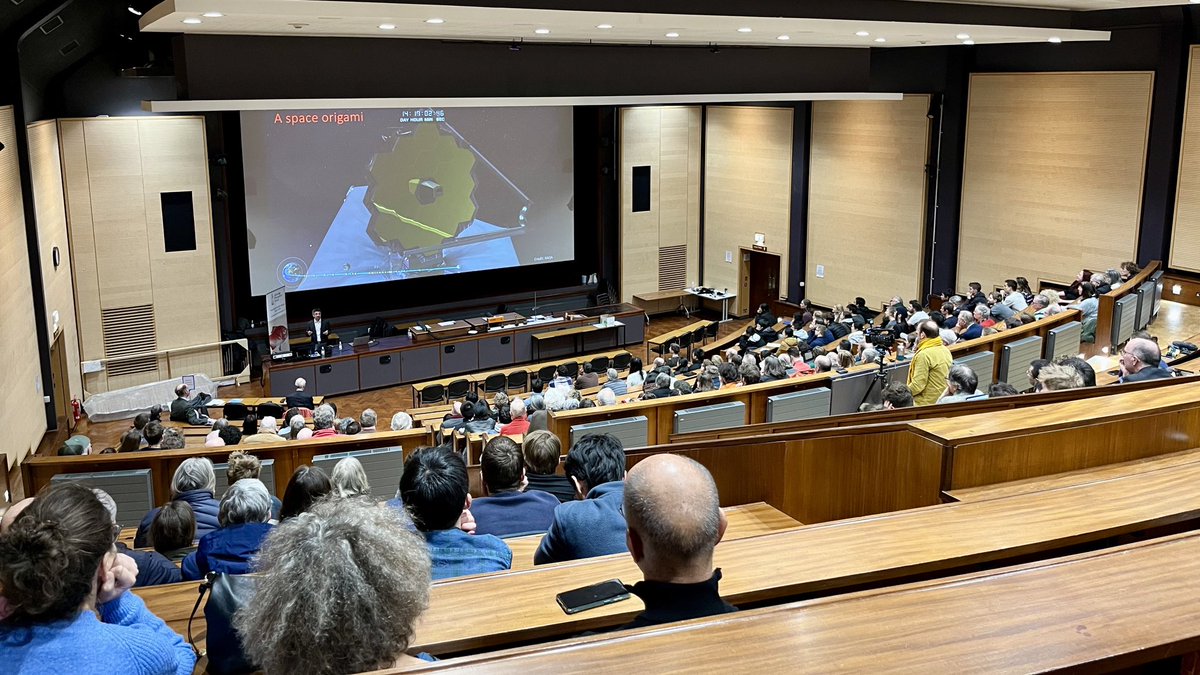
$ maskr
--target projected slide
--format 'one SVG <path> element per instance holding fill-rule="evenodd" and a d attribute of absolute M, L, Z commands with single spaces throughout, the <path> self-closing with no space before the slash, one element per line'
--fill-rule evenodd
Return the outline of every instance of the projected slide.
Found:
<path fill-rule="evenodd" d="M 241 113 L 252 294 L 263 295 L 282 285 L 290 292 L 572 260 L 574 252 L 572 110 L 568 107 L 446 108 L 245 111 Z"/>

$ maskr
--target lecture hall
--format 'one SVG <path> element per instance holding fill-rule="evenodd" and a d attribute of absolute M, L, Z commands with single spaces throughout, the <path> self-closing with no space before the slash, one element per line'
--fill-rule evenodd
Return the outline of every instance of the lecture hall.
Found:
<path fill-rule="evenodd" d="M 1200 0 L 657 0 L 426 0 L 14 0 L 0 3 L 0 572 L 0 673 L 234 674 L 677 672 L 1200 673 L 1200 346 Z"/>

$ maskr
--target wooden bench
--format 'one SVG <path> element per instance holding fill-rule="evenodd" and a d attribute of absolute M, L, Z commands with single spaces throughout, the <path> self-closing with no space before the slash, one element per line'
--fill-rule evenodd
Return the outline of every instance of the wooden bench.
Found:
<path fill-rule="evenodd" d="M 1200 447 L 1188 450 L 1141 459 L 1105 465 L 1098 467 L 1008 482 L 949 491 L 945 493 L 947 498 L 960 502 L 985 500 L 1108 480 L 1186 465 L 1200 463 Z"/>
<path fill-rule="evenodd" d="M 939 574 L 958 573 L 976 566 L 1047 554 L 1087 542 L 1100 542 L 1120 535 L 1151 532 L 1162 526 L 1186 527 L 1200 524 L 1200 493 L 1193 488 L 1200 475 L 1200 465 L 1187 465 L 1101 482 L 983 501 L 948 504 L 802 527 L 788 531 L 723 542 L 716 549 L 715 564 L 723 570 L 722 595 L 733 604 L 780 602 Z M 621 625 L 642 610 L 637 598 L 572 616 L 565 615 L 553 599 L 561 591 L 616 577 L 631 583 L 641 575 L 627 555 L 540 566 L 536 569 L 435 582 L 429 608 L 422 619 L 411 647 L 441 656 L 554 638 Z M 194 600 L 194 584 L 137 589 L 152 610 L 176 630 L 184 628 Z M 520 598 L 520 602 L 491 603 L 482 611 L 479 598 Z"/>
<path fill-rule="evenodd" d="M 705 329 L 715 322 L 704 320 L 691 323 L 685 326 L 654 337 L 647 338 L 647 359 L 649 360 L 653 346 L 663 348 L 700 329 Z"/>
<path fill-rule="evenodd" d="M 618 349 L 581 355 L 553 360 L 514 366 L 500 370 L 490 370 L 473 373 L 466 373 L 454 376 L 413 383 L 411 386 L 413 395 L 414 408 L 423 408 L 427 406 L 420 406 L 420 393 L 427 387 L 439 385 L 444 387 L 459 380 L 467 380 L 472 388 L 476 388 L 489 377 L 503 374 L 506 378 L 510 374 L 524 371 L 531 380 L 543 368 L 554 366 L 574 361 L 581 366 L 597 358 L 606 357 L 611 360 L 622 354 L 629 354 L 628 349 Z"/>
<path fill-rule="evenodd" d="M 626 663 L 648 672 L 781 672 L 794 669 L 809 672 L 951 672 L 959 674 L 1009 672 L 1104 672 L 1146 664 L 1194 652 L 1200 647 L 1200 626 L 1195 615 L 1194 580 L 1200 572 L 1200 535 L 1189 533 L 1038 563 L 708 618 L 611 635 L 600 635 L 455 659 L 421 668 L 419 672 L 451 672 L 525 675 L 560 670 L 565 662 L 577 672 L 604 672 Z"/>

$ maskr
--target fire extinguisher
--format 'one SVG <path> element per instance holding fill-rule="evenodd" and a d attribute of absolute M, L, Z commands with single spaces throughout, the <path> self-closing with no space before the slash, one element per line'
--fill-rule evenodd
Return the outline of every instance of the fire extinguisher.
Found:
<path fill-rule="evenodd" d="M 71 402 L 73 416 L 75 421 L 78 422 L 81 420 L 82 415 L 82 411 L 81 404 L 78 398 L 73 398 Z"/>

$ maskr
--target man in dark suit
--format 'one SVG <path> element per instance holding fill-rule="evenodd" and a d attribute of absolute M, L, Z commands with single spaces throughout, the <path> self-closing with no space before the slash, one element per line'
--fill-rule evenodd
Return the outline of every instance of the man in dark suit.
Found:
<path fill-rule="evenodd" d="M 1122 373 L 1121 382 L 1136 382 L 1157 379 L 1168 378 L 1172 376 L 1171 371 L 1160 368 L 1161 354 L 1159 347 L 1153 340 L 1142 338 L 1131 338 L 1119 355 L 1120 368 Z"/>
<path fill-rule="evenodd" d="M 330 332 L 332 328 L 330 323 L 323 320 L 321 309 L 317 308 L 312 310 L 312 320 L 305 325 L 305 334 L 312 339 L 314 343 L 324 343 L 328 342 Z"/>
<path fill-rule="evenodd" d="M 306 381 L 303 377 L 295 379 L 295 391 L 291 394 L 285 397 L 285 402 L 288 408 L 306 408 L 312 411 L 315 407 L 313 397 L 305 393 Z"/>
<path fill-rule="evenodd" d="M 208 423 L 207 411 L 205 405 L 212 397 L 202 392 L 189 400 L 190 390 L 186 384 L 180 384 L 175 389 L 176 398 L 170 405 L 170 421 L 183 422 L 196 425 Z"/>
<path fill-rule="evenodd" d="M 567 455 L 565 472 L 572 481 L 581 500 L 561 504 L 556 508 L 550 528 L 537 549 L 534 559 L 536 565 L 627 552 L 625 519 L 623 513 L 625 455 L 621 441 L 609 434 L 588 435 L 576 442 Z"/>

